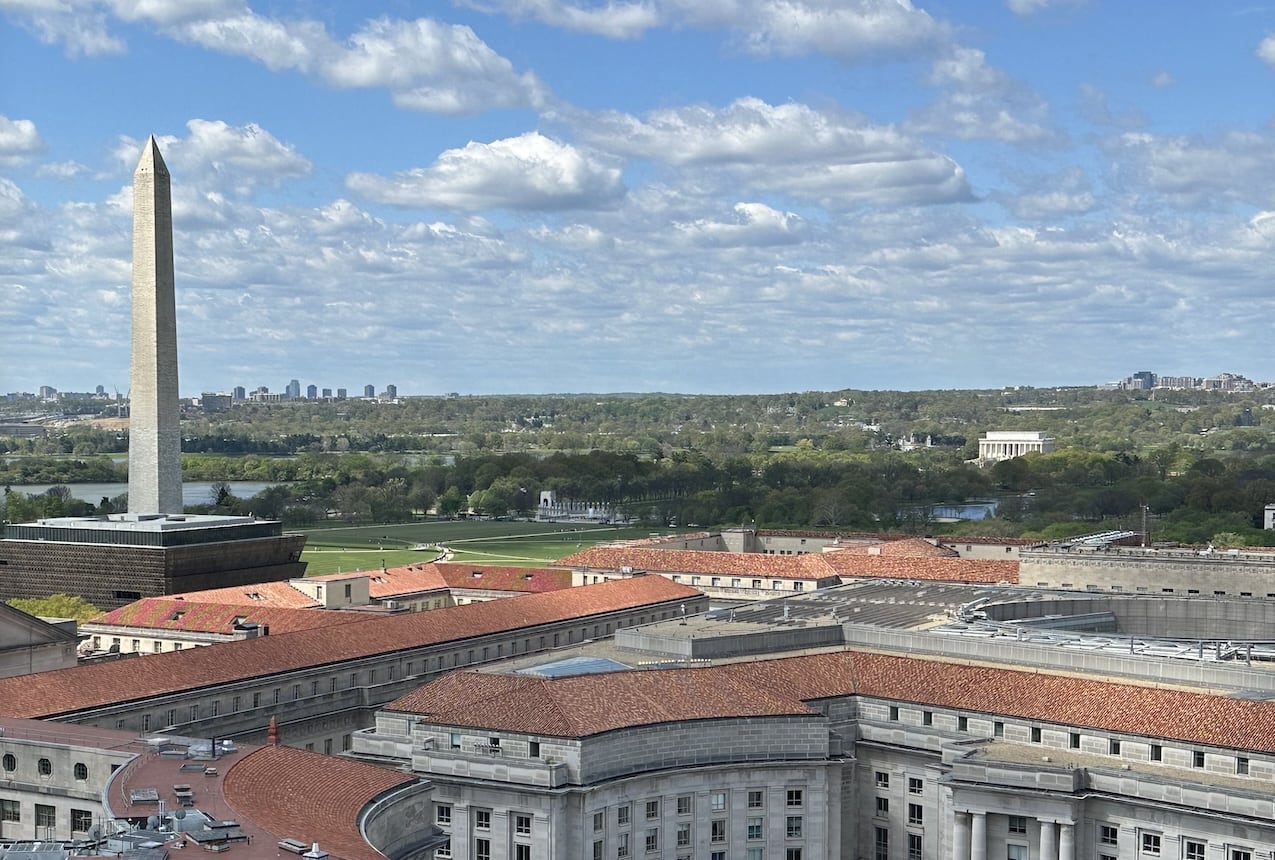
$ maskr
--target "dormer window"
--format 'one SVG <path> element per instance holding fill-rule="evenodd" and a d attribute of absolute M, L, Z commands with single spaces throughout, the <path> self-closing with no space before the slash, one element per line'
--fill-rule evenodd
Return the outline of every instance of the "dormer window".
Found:
<path fill-rule="evenodd" d="M 185 614 L 185 610 L 178 610 L 173 612 L 169 619 L 170 622 L 180 622 Z"/>

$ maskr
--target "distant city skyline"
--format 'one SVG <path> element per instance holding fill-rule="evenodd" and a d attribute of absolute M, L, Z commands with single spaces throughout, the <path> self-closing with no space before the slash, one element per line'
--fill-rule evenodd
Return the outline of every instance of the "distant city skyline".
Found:
<path fill-rule="evenodd" d="M 1115 388 L 1127 390 L 1208 390 L 1240 393 L 1275 386 L 1275 381 L 1253 380 L 1243 374 L 1225 371 L 1207 375 L 1183 374 L 1162 374 L 1152 371 L 1140 370 L 1114 381 L 1065 385 L 1001 385 L 979 390 L 1030 388 Z M 399 392 L 397 384 L 387 383 L 382 387 L 370 383 L 362 386 L 344 387 L 321 386 L 295 378 L 284 384 L 281 392 L 263 384 L 251 389 L 241 385 L 211 389 L 195 394 L 183 394 L 183 399 L 196 399 L 202 396 L 223 395 L 235 401 L 258 399 L 283 400 L 316 400 L 360 398 L 377 398 L 392 399 L 402 396 L 457 396 L 460 392 L 453 391 L 441 393 Z M 104 385 L 99 384 L 91 391 L 62 392 L 50 385 L 39 386 L 37 392 L 24 392 L 28 395 L 53 400 L 60 397 L 113 399 L 124 396 L 124 392 L 109 393 Z M 545 392 L 524 392 L 528 395 L 549 395 L 565 393 L 588 394 L 649 393 L 645 392 Z M 463 392 L 469 396 L 501 395 L 511 392 Z M 771 394 L 780 392 L 760 390 L 743 394 Z M 648 392 L 665 393 L 710 394 L 713 392 Z M 845 388 L 799 390 L 849 391 Z M 0 392 L 0 396 L 13 396 L 21 392 Z M 253 395 L 271 395 L 268 399 Z"/>
<path fill-rule="evenodd" d="M 1265 328 L 1275 306 L 1266 274 L 1275 267 L 1275 139 L 1268 95 L 1275 81 L 1275 7 L 1019 0 L 971 4 L 855 0 L 742 0 L 724 3 L 487 0 L 452 4 L 304 2 L 0 3 L 0 52 L 14 81 L 38 69 L 39 86 L 7 87 L 0 120 L 0 392 L 31 379 L 65 390 L 89 379 L 127 390 L 130 178 L 137 150 L 153 132 L 172 174 L 180 380 L 187 397 L 289 367 L 316 381 L 394 379 L 404 392 L 687 392 L 975 388 L 1119 380 L 1131 367 L 1244 367 L 1254 379 L 1275 379 Z"/>

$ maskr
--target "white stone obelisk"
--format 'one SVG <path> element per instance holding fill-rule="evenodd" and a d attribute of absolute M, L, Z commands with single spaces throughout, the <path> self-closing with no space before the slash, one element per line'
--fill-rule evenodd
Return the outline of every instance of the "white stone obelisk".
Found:
<path fill-rule="evenodd" d="M 129 466 L 129 510 L 133 513 L 182 513 L 181 447 L 170 177 L 153 136 L 148 139 L 134 175 L 134 213 L 132 291 L 132 337 Z"/>

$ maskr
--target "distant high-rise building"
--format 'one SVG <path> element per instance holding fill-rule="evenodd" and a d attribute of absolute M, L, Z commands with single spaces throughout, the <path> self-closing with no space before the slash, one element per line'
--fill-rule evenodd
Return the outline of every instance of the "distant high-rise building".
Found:
<path fill-rule="evenodd" d="M 397 390 L 396 385 L 388 384 L 385 390 L 385 397 L 391 399 L 397 398 Z"/>
<path fill-rule="evenodd" d="M 376 393 L 374 385 L 369 384 L 364 386 L 364 397 L 369 398 L 374 398 Z"/>
<path fill-rule="evenodd" d="M 307 398 L 312 400 L 317 399 L 318 395 L 318 390 L 317 386 L 313 384 L 309 384 L 306 389 L 306 394 Z"/>
<path fill-rule="evenodd" d="M 348 393 L 346 388 L 338 388 L 336 391 L 336 400 L 344 400 L 348 398 Z"/>
<path fill-rule="evenodd" d="M 232 396 L 234 400 L 244 400 L 248 396 L 244 386 L 235 386 L 232 391 Z"/>
<path fill-rule="evenodd" d="M 286 399 L 299 399 L 301 394 L 301 386 L 299 380 L 295 379 L 292 379 L 285 388 L 284 394 Z"/>
<path fill-rule="evenodd" d="M 322 397 L 325 399 L 332 399 L 332 388 L 322 388 Z"/>
<path fill-rule="evenodd" d="M 134 175 L 133 190 L 132 347 L 130 386 L 129 511 L 135 513 L 182 514 L 181 447 L 170 177 L 153 136 L 146 143 Z"/>

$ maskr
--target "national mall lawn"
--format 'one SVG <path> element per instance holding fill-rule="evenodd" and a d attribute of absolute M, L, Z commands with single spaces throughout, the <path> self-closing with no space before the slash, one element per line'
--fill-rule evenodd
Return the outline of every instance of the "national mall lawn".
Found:
<path fill-rule="evenodd" d="M 584 548 L 619 540 L 629 540 L 674 532 L 670 529 L 590 524 L 512 521 L 438 520 L 402 524 L 338 526 L 296 530 L 308 537 L 302 558 L 307 564 L 307 576 L 402 566 L 436 560 L 446 550 L 450 550 L 450 560 L 480 564 L 523 566 L 544 566 Z"/>

